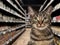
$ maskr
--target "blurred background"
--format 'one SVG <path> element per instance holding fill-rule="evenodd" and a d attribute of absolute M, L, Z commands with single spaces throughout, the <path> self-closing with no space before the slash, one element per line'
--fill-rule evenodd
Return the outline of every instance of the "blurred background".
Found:
<path fill-rule="evenodd" d="M 30 34 L 31 28 L 29 18 L 30 20 L 30 16 L 28 14 L 28 9 L 27 8 L 30 4 L 34 9 L 42 11 L 43 10 L 44 10 L 51 5 L 52 5 L 53 9 L 54 8 L 52 13 L 51 16 L 52 17 L 51 26 L 53 33 L 55 37 L 53 37 L 57 40 L 55 40 L 57 44 L 58 42 L 58 45 L 60 45 L 60 0 L 0 0 L 0 45 L 27 45 L 27 44 L 30 39 Z M 41 9 L 40 10 L 40 8 L 41 8 Z"/>

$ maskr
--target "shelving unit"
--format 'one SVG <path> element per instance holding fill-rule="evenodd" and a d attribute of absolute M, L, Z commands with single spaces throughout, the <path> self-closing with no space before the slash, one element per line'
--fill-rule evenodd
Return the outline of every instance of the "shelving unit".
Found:
<path fill-rule="evenodd" d="M 3 45 L 6 45 L 10 43 L 8 42 L 11 42 L 21 34 L 26 30 L 24 29 L 21 30 L 23 31 L 20 31 L 15 35 L 5 42 Z"/>
<path fill-rule="evenodd" d="M 10 29 L 12 28 L 6 30 L 0 31 L 0 34 L 6 34 L 8 32 L 16 31 L 16 30 L 26 26 L 27 25 L 23 25 L 21 26 L 17 26 L 13 29 L 14 28 Z"/>
<path fill-rule="evenodd" d="M 25 10 L 21 7 L 20 3 L 16 0 L 14 1 L 17 3 L 24 13 L 25 13 Z"/>
<path fill-rule="evenodd" d="M 0 23 L 25 23 L 25 21 L 16 21 L 12 20 L 14 21 L 8 20 L 0 20 Z"/>
<path fill-rule="evenodd" d="M 19 17 L 25 19 L 25 18 L 21 16 L 21 15 L 16 13 L 10 12 L 4 8 L 0 7 L 0 10 L 4 10 L 3 11 L 12 15 L 18 16 Z"/>
<path fill-rule="evenodd" d="M 9 2 L 14 8 L 15 6 L 15 10 L 16 8 L 20 13 L 24 15 L 24 14 L 20 9 L 19 10 L 17 6 L 13 4 L 11 0 L 7 0 L 7 2 Z"/>
<path fill-rule="evenodd" d="M 20 35 L 25 31 L 25 28 L 27 25 L 26 25 L 26 17 L 25 17 L 26 14 L 25 14 L 25 11 L 20 4 L 20 6 L 17 0 L 15 0 L 16 4 L 13 3 L 13 1 L 10 0 L 0 0 L 0 40 L 1 42 L 0 42 L 0 45 L 9 45 L 9 43 L 16 39 Z M 18 8 L 17 5 L 20 7 Z M 16 4 L 18 4 L 16 5 Z M 13 24 L 14 24 L 14 25 Z M 4 27 L 5 26 L 5 27 Z"/>

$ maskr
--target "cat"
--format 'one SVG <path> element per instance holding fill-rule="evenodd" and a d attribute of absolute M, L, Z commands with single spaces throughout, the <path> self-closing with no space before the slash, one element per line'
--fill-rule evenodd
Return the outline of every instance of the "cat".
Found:
<path fill-rule="evenodd" d="M 30 36 L 30 40 L 27 45 L 55 45 L 53 31 L 52 33 L 51 24 L 51 15 L 53 8 L 54 7 L 50 6 L 44 11 L 39 11 L 41 12 L 37 11 L 30 6 L 28 6 L 28 15 L 30 15 L 31 28 Z"/>

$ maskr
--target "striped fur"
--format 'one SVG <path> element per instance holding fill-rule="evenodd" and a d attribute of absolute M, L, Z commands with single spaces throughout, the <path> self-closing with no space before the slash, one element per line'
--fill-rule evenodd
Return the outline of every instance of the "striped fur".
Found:
<path fill-rule="evenodd" d="M 50 16 L 52 12 L 52 7 L 51 5 L 48 9 L 42 12 L 43 11 L 39 12 L 35 11 L 32 7 L 28 7 L 28 13 L 31 17 L 31 21 L 30 19 L 31 23 L 31 26 L 33 27 L 31 27 L 30 40 L 28 43 L 28 45 L 55 45 L 54 40 L 54 36 L 52 32 L 52 29 L 50 28 L 51 26 L 50 27 L 51 21 L 51 16 Z"/>

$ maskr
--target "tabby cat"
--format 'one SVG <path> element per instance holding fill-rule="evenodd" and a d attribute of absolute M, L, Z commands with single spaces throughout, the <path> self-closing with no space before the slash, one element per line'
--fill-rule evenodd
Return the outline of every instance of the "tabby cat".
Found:
<path fill-rule="evenodd" d="M 40 12 L 35 10 L 30 6 L 28 6 L 28 15 L 29 13 L 31 20 L 30 18 L 31 23 L 31 27 L 30 40 L 27 45 L 55 45 L 54 41 L 54 37 L 50 24 L 51 26 L 51 15 L 53 8 L 54 7 L 50 6 L 44 11 L 40 11 Z"/>

